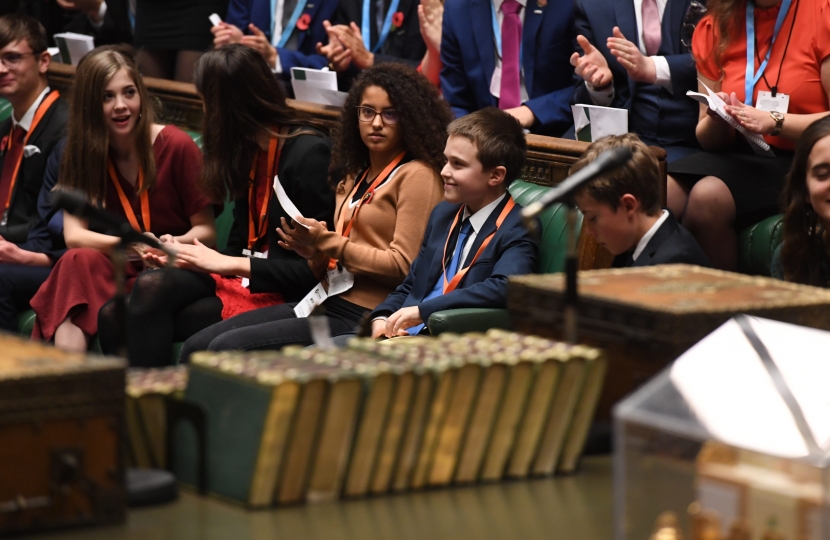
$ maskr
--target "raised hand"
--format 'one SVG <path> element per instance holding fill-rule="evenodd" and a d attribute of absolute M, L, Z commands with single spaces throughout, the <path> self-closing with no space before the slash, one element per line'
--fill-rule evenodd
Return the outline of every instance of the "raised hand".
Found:
<path fill-rule="evenodd" d="M 352 61 L 356 67 L 362 70 L 367 69 L 374 64 L 374 54 L 365 48 L 360 28 L 352 21 L 349 26 L 341 25 L 333 26 L 331 29 L 342 44 L 351 53 Z"/>
<path fill-rule="evenodd" d="M 588 83 L 595 88 L 605 88 L 613 82 L 613 76 L 609 68 L 605 58 L 583 35 L 577 35 L 577 41 L 579 46 L 583 49 L 584 53 L 581 57 L 578 52 L 574 52 L 570 59 L 571 65 L 575 67 L 576 74 L 580 76 Z"/>
<path fill-rule="evenodd" d="M 656 70 L 654 60 L 650 57 L 644 56 L 633 42 L 627 40 L 618 27 L 614 27 L 613 32 L 613 37 L 607 38 L 607 45 L 611 53 L 627 72 L 629 77 L 634 81 L 652 84 L 656 83 Z"/>
<path fill-rule="evenodd" d="M 220 24 L 212 27 L 211 32 L 214 37 L 213 43 L 216 48 L 235 43 L 240 43 L 243 37 L 243 33 L 240 29 L 233 25 L 222 21 Z"/>
<path fill-rule="evenodd" d="M 252 23 L 248 27 L 252 35 L 242 36 L 240 43 L 257 51 L 265 60 L 273 69 L 276 65 L 276 61 L 277 53 L 276 48 L 272 46 L 265 34 Z"/>
<path fill-rule="evenodd" d="M 329 42 L 326 46 L 318 42 L 316 46 L 317 53 L 327 57 L 329 69 L 339 72 L 344 71 L 351 65 L 352 59 L 351 51 L 346 48 L 339 39 L 337 35 L 329 21 L 323 21 L 324 28 L 327 32 Z"/>
<path fill-rule="evenodd" d="M 440 52 L 442 25 L 444 6 L 442 0 L 422 0 L 417 10 L 419 21 L 420 32 L 425 43 L 428 49 L 437 53 Z"/>

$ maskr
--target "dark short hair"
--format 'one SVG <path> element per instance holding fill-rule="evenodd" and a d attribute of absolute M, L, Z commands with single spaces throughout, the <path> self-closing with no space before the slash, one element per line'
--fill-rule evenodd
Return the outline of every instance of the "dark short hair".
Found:
<path fill-rule="evenodd" d="M 0 17 L 0 50 L 11 43 L 24 40 L 27 42 L 34 53 L 41 53 L 47 49 L 47 37 L 45 28 L 39 21 L 34 18 L 27 15 L 14 13 L 4 15 Z"/>
<path fill-rule="evenodd" d="M 526 158 L 527 146 L 524 131 L 519 121 L 509 114 L 494 107 L 487 107 L 455 120 L 449 124 L 448 131 L 449 135 L 463 137 L 472 142 L 476 147 L 478 159 L 486 171 L 502 165 L 506 168 L 505 186 L 509 186 L 512 182 L 520 176 Z"/>
<path fill-rule="evenodd" d="M 622 166 L 594 179 L 582 187 L 579 193 L 586 193 L 599 202 L 607 205 L 616 211 L 624 194 L 631 194 L 638 200 L 643 211 L 650 216 L 658 214 L 662 208 L 661 197 L 660 172 L 658 161 L 647 146 L 633 133 L 604 137 L 592 143 L 578 161 L 571 166 L 570 173 L 573 174 L 595 160 L 602 152 L 614 148 L 626 146 L 632 150 L 632 158 Z"/>

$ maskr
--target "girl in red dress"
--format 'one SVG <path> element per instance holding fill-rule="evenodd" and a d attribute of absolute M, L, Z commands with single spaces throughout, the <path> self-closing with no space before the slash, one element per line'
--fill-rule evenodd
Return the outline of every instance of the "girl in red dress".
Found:
<path fill-rule="evenodd" d="M 146 89 L 137 70 L 130 50 L 122 47 L 102 47 L 88 54 L 78 65 L 72 94 L 66 144 L 56 151 L 63 151 L 58 188 L 71 188 L 85 192 L 90 201 L 125 219 L 137 230 L 166 242 L 192 243 L 197 240 L 211 245 L 215 240 L 214 214 L 209 199 L 199 191 L 197 180 L 202 164 L 200 151 L 190 137 L 175 127 L 156 124 Z M 57 347 L 84 352 L 97 329 L 98 309 L 115 294 L 114 268 L 107 255 L 119 244 L 119 238 L 92 226 L 86 221 L 64 213 L 64 236 L 69 250 L 56 264 L 49 278 L 30 302 L 38 317 L 32 338 L 54 340 Z M 149 257 L 142 247 L 134 246 L 135 261 L 127 265 L 127 291 L 143 267 L 142 257 Z"/>

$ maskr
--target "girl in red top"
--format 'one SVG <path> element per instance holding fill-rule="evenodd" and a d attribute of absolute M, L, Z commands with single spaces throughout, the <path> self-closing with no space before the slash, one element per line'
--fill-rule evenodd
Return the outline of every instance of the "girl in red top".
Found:
<path fill-rule="evenodd" d="M 808 125 L 829 111 L 830 75 L 830 0 L 710 0 L 707 4 L 709 13 L 697 26 L 693 39 L 693 51 L 700 81 L 718 94 L 726 103 L 725 112 L 750 132 L 762 136 L 773 149 L 775 157 L 755 155 L 742 135 L 707 107 L 702 105 L 695 135 L 705 151 L 673 162 L 669 168 L 668 203 L 673 212 L 683 218 L 683 224 L 696 238 L 715 267 L 732 270 L 737 268 L 737 230 L 778 212 L 778 199 L 792 160 L 792 149 Z M 756 50 L 750 68 L 754 75 L 747 80 L 748 44 Z M 790 97 L 786 107 L 782 95 Z"/>
<path fill-rule="evenodd" d="M 62 157 L 58 188 L 71 188 L 84 191 L 89 200 L 126 219 L 135 229 L 165 241 L 214 243 L 215 238 L 214 214 L 210 202 L 198 189 L 197 179 L 201 166 L 201 153 L 190 137 L 177 128 L 154 123 L 152 106 L 129 49 L 118 47 L 102 47 L 88 54 L 78 66 L 74 82 L 65 152 Z M 115 294 L 114 269 L 107 255 L 119 242 L 119 238 L 94 229 L 84 220 L 64 213 L 64 236 L 69 250 L 56 264 L 49 278 L 30 302 L 38 317 L 32 338 L 54 339 L 56 346 L 70 350 L 85 351 L 93 334 L 97 332 L 98 309 Z M 127 290 L 142 268 L 140 257 L 127 267 Z M 141 256 L 145 249 L 136 245 L 135 252 Z"/>

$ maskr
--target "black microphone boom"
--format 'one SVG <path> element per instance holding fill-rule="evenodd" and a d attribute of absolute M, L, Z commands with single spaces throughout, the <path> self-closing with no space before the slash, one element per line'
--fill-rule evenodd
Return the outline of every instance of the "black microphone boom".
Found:
<path fill-rule="evenodd" d="M 585 183 L 626 163 L 632 156 L 631 148 L 621 146 L 604 151 L 592 162 L 569 177 L 561 183 L 554 187 L 537 201 L 529 205 L 522 210 L 522 219 L 527 229 L 534 230 L 536 226 L 536 216 L 549 206 L 569 196 Z"/>

